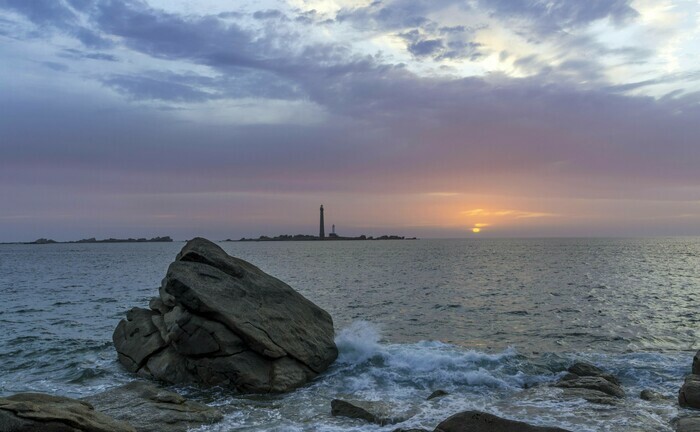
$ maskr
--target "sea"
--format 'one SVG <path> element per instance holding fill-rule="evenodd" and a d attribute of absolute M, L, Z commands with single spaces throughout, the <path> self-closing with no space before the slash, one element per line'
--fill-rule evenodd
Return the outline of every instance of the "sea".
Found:
<path fill-rule="evenodd" d="M 399 427 L 432 429 L 443 419 L 463 410 L 478 410 L 539 425 L 557 426 L 576 431 L 672 431 L 672 420 L 689 412 L 677 406 L 677 393 L 700 345 L 700 237 L 613 239 L 602 238 L 492 239 L 302 242 L 219 242 L 228 253 L 250 262 L 287 283 L 333 315 L 339 356 L 330 369 L 306 386 L 284 395 L 239 395 L 222 388 L 167 387 L 194 399 L 220 408 L 226 415 L 221 423 L 196 429 L 203 431 L 391 431 Z M 80 398 L 138 379 L 118 365 L 111 337 L 117 324 L 131 307 L 146 307 L 184 242 L 171 243 L 0 245 L 0 397 L 29 390 Z M 596 405 L 580 399 L 563 399 L 561 390 L 546 385 L 559 379 L 574 361 L 588 361 L 618 376 L 627 395 L 618 405 Z M 330 402 L 334 398 L 379 401 L 407 421 L 383 427 L 331 415 Z M 646 388 L 670 397 L 663 402 L 647 402 L 638 396 Z M 426 401 L 427 396 L 439 388 L 449 395 Z"/>

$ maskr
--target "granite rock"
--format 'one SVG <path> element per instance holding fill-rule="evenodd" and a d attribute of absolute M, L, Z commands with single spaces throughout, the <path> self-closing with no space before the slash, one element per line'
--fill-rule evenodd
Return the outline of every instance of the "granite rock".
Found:
<path fill-rule="evenodd" d="M 0 398 L 0 431 L 7 432 L 135 432 L 134 428 L 127 423 L 112 418 L 95 410 L 90 403 L 69 398 L 38 393 L 19 393 L 6 398 Z"/>
<path fill-rule="evenodd" d="M 243 392 L 285 392 L 304 384 L 328 368 L 337 357 L 332 319 L 330 315 L 283 282 L 265 273 L 250 263 L 228 255 L 217 245 L 201 237 L 187 243 L 170 266 L 159 290 L 159 297 L 152 300 L 148 309 L 133 308 L 117 326 L 113 338 L 120 362 L 131 372 L 170 383 L 200 384 L 225 386 Z"/>
<path fill-rule="evenodd" d="M 435 428 L 434 432 L 568 432 L 564 429 L 555 427 L 535 426 L 522 422 L 501 418 L 491 414 L 477 411 L 466 411 L 454 415 L 443 421 Z"/>
<path fill-rule="evenodd" d="M 215 409 L 203 404 L 187 400 L 179 394 L 162 389 L 150 383 L 136 381 L 83 399 L 93 405 L 95 409 L 116 419 L 124 421 L 130 424 L 139 432 L 185 432 L 190 429 L 206 424 L 211 424 L 220 421 L 223 417 L 222 413 Z"/>

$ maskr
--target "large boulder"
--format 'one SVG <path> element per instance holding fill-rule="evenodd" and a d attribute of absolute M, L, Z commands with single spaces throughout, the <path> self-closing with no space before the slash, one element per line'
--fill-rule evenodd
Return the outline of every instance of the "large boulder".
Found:
<path fill-rule="evenodd" d="M 247 262 L 227 255 L 219 246 L 203 238 L 196 238 L 187 243 L 169 268 L 156 298 L 150 302 L 151 310 L 135 308 L 117 326 L 113 338 L 120 362 L 130 371 L 170 383 L 187 383 L 228 386 L 242 392 L 285 392 L 304 384 L 328 368 L 337 357 L 332 319 L 330 315 L 287 285 Z"/>
<path fill-rule="evenodd" d="M 135 432 L 134 428 L 127 423 L 113 419 L 102 413 L 95 411 L 92 405 L 86 402 L 69 398 L 38 393 L 21 393 L 5 398 L 0 398 L 0 432 L 30 432 L 34 431 L 55 432 Z"/>
<path fill-rule="evenodd" d="M 206 405 L 187 400 L 178 394 L 160 388 L 150 383 L 135 381 L 83 399 L 90 403 L 95 409 L 116 419 L 124 421 L 130 424 L 139 432 L 185 432 L 190 429 L 220 421 L 223 417 L 222 413 L 215 409 Z"/>
<path fill-rule="evenodd" d="M 434 432 L 568 432 L 567 430 L 556 427 L 536 426 L 522 422 L 501 418 L 491 414 L 477 411 L 466 411 L 454 415 L 443 421 L 435 428 Z"/>

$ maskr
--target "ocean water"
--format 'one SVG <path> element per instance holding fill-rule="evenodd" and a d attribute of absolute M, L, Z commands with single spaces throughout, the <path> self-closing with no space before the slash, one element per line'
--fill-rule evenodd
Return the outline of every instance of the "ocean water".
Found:
<path fill-rule="evenodd" d="M 220 407 L 226 414 L 224 422 L 200 430 L 212 431 L 390 431 L 399 426 L 433 428 L 441 420 L 464 409 L 476 409 L 537 424 L 561 426 L 576 431 L 671 431 L 670 421 L 683 413 L 674 399 L 700 342 L 700 238 L 658 238 L 650 239 L 493 239 L 339 242 L 219 243 L 227 252 L 251 262 L 292 286 L 334 316 L 340 357 L 330 370 L 302 389 L 283 395 L 237 395 L 225 390 L 172 387 L 190 397 Z M 145 307 L 183 243 L 144 244 L 0 245 L 0 396 L 25 391 L 39 391 L 76 397 L 89 395 L 136 379 L 118 365 L 110 335 L 131 306 Z M 542 385 L 557 380 L 574 360 L 591 361 L 618 376 L 628 396 L 617 406 L 594 405 L 582 400 L 563 400 L 560 390 Z M 329 415 L 333 397 L 383 401 L 410 418 L 397 425 L 381 427 Z M 667 402 L 645 402 L 638 397 L 642 389 L 652 389 L 673 397 Z M 424 400 L 435 389 L 448 390 L 449 396 L 429 401 Z"/>

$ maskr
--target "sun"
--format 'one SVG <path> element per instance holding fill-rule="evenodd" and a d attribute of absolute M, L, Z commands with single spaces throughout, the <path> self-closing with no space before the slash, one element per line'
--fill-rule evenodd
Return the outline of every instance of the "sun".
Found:
<path fill-rule="evenodd" d="M 472 232 L 474 233 L 478 233 L 482 230 L 481 229 L 477 227 L 473 227 L 475 228 L 472 228 Z"/>

